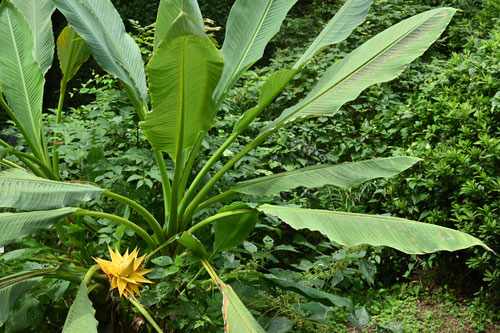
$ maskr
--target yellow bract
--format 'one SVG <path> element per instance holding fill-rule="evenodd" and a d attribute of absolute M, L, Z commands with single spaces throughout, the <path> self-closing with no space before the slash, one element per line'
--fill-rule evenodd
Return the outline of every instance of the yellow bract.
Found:
<path fill-rule="evenodd" d="M 118 288 L 120 296 L 125 295 L 125 297 L 134 296 L 135 293 L 140 297 L 141 295 L 139 289 L 143 287 L 143 283 L 153 283 L 142 276 L 152 271 L 151 269 L 143 269 L 141 265 L 145 257 L 145 255 L 138 258 L 138 250 L 137 248 L 129 254 L 127 249 L 126 253 L 122 256 L 117 249 L 115 252 L 108 246 L 112 261 L 109 261 L 98 258 L 94 258 L 102 270 L 109 278 L 111 285 L 111 290 Z"/>

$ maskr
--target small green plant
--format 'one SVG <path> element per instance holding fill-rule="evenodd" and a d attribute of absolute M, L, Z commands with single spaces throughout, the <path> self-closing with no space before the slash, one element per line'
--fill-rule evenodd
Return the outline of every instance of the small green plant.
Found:
<path fill-rule="evenodd" d="M 0 206 L 13 211 L 0 214 L 0 247 L 56 226 L 60 236 L 81 249 L 79 255 L 67 260 L 70 264 L 24 270 L 0 279 L 0 321 L 5 323 L 14 302 L 43 278 L 64 279 L 81 284 L 62 330 L 95 332 L 98 328 L 88 293 L 108 285 L 107 280 L 92 263 L 92 246 L 78 236 L 88 231 L 121 240 L 126 231 L 139 237 L 134 246 L 149 250 L 143 262 L 158 266 L 147 279 L 170 277 L 181 280 L 182 290 L 170 290 L 168 284 L 160 283 L 146 292 L 144 303 L 158 304 L 165 294 L 174 292 L 181 303 L 189 287 L 199 277 L 203 270 L 187 281 L 178 272 L 195 264 L 202 266 L 221 293 L 223 325 L 227 332 L 265 332 L 231 287 L 222 280 L 212 263 L 213 256 L 243 244 L 255 226 L 261 214 L 283 221 L 293 228 L 319 231 L 333 242 L 350 247 L 363 244 L 388 246 L 407 253 L 420 254 L 444 250 L 452 251 L 478 245 L 490 250 L 483 242 L 464 233 L 442 227 L 386 216 L 377 216 L 265 204 L 258 200 L 300 187 L 315 188 L 331 184 L 345 189 L 373 179 L 391 177 L 415 164 L 420 159 L 401 156 L 334 165 L 313 166 L 265 176 L 227 186 L 224 192 L 217 194 L 212 190 L 246 155 L 286 126 L 301 119 L 333 115 L 347 102 L 353 100 L 368 86 L 393 79 L 439 37 L 456 10 L 450 8 L 439 8 L 413 16 L 380 33 L 331 66 L 305 98 L 265 126 L 250 143 L 208 177 L 230 146 L 268 106 L 314 56 L 329 46 L 344 40 L 365 19 L 371 0 L 348 0 L 292 67 L 273 73 L 262 86 L 257 104 L 242 115 L 231 134 L 200 168 L 194 168 L 206 134 L 213 126 L 215 116 L 235 83 L 263 54 L 265 46 L 278 31 L 287 13 L 297 0 L 237 0 L 229 15 L 224 43 L 220 52 L 207 34 L 196 0 L 162 0 L 159 7 L 151 59 L 145 68 L 139 47 L 126 32 L 122 21 L 109 0 L 47 0 L 34 2 L 3 0 L 0 6 L 0 103 L 25 139 L 29 153 L 19 151 L 2 140 L 1 164 L 10 169 L 0 174 Z M 162 212 L 151 212 L 131 198 L 88 183 L 61 181 L 59 138 L 46 138 L 42 121 L 43 74 L 50 68 L 53 45 L 50 18 L 56 6 L 70 23 L 58 39 L 58 53 L 63 76 L 55 124 L 63 122 L 62 107 L 67 83 L 91 53 L 101 68 L 119 79 L 138 115 L 140 128 L 151 145 L 162 186 Z M 361 328 L 369 318 L 364 308 L 354 309 L 349 300 L 274 276 L 255 274 L 259 278 L 286 290 L 293 290 L 311 298 L 348 308 L 354 323 Z M 122 215 L 88 209 L 91 201 L 100 198 L 113 199 L 128 207 Z M 127 298 L 158 332 L 168 328 L 167 314 L 153 318 L 133 296 Z M 98 230 L 89 217 L 121 224 L 120 231 L 104 227 Z M 373 263 L 365 260 L 360 268 L 364 278 L 373 284 Z M 215 214 L 200 219 L 201 213 L 215 203 L 227 204 Z M 315 269 L 309 274 L 329 279 L 333 273 Z M 129 221 L 130 210 L 135 211 L 144 221 Z M 128 178 L 128 182 L 140 180 L 152 189 L 151 179 Z M 130 271 L 130 266 L 117 269 L 118 274 Z M 254 198 L 245 203 L 239 201 L 242 196 Z M 211 319 L 201 315 L 199 325 Z M 8 160 L 7 155 L 14 155 L 19 161 Z M 53 257 L 45 259 L 53 263 L 59 261 Z M 121 299 L 113 293 L 113 297 L 119 304 Z M 121 294 L 127 290 L 118 285 Z"/>

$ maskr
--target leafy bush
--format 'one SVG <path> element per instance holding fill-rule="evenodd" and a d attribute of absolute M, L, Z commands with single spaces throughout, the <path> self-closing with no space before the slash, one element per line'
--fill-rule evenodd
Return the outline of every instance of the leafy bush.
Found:
<path fill-rule="evenodd" d="M 421 92 L 413 94 L 405 101 L 406 105 L 380 115 L 374 122 L 390 119 L 388 128 L 397 130 L 389 139 L 400 143 L 401 147 L 426 161 L 405 175 L 405 181 L 394 182 L 385 194 L 387 199 L 379 201 L 382 209 L 399 214 L 411 215 L 415 219 L 445 226 L 452 226 L 473 234 L 482 239 L 495 245 L 495 251 L 499 251 L 500 230 L 498 224 L 500 217 L 500 204 L 498 197 L 500 178 L 498 174 L 500 150 L 499 130 L 500 124 L 497 114 L 500 106 L 500 68 L 497 55 L 500 51 L 500 28 L 495 28 L 486 39 L 471 38 L 468 42 L 463 53 L 455 54 L 448 61 L 436 61 L 425 67 L 427 73 L 436 79 L 429 79 L 420 86 Z M 500 261 L 496 255 L 471 255 L 470 251 L 457 262 L 463 262 L 466 258 L 470 266 L 483 272 L 485 281 L 492 287 L 492 291 L 500 286 Z M 468 276 L 466 284 L 472 283 Z M 474 285 L 479 285 L 480 281 L 476 280 Z M 408 133 L 404 137 L 399 133 Z M 409 187 L 402 186 L 405 182 Z"/>

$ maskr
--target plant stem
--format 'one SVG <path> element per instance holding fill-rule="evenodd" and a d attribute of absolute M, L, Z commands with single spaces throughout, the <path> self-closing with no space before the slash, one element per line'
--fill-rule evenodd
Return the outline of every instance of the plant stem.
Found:
<path fill-rule="evenodd" d="M 181 179 L 183 166 L 182 145 L 182 140 L 183 139 L 179 138 L 180 142 L 177 152 L 173 183 L 172 184 L 172 195 L 171 195 L 169 215 L 167 231 L 167 237 L 170 237 L 175 234 L 179 232 L 178 209 L 179 190 Z"/>
<path fill-rule="evenodd" d="M 201 258 L 201 260 L 202 264 L 212 279 L 217 285 L 220 289 L 221 288 L 221 284 L 223 283 L 219 276 L 218 276 L 213 268 L 205 258 Z"/>
<path fill-rule="evenodd" d="M 60 124 L 62 120 L 62 109 L 64 104 L 66 88 L 67 86 L 67 81 L 65 77 L 63 76 L 61 83 L 60 90 L 58 106 L 56 116 L 56 124 Z"/>
<path fill-rule="evenodd" d="M 49 177 L 47 178 L 51 178 L 50 173 L 48 176 L 43 174 L 34 164 L 29 161 L 24 157 L 22 156 L 27 156 L 31 158 L 35 158 L 33 156 L 18 151 L 12 147 L 4 141 L 0 139 L 0 145 L 6 148 L 10 148 L 12 149 L 11 153 L 14 155 L 21 161 L 34 173 L 38 176 L 44 178 Z"/>
<path fill-rule="evenodd" d="M 48 147 L 46 139 L 46 135 L 43 124 L 41 124 L 40 133 L 42 146 L 43 152 L 43 160 L 46 166 L 50 169 L 52 166 L 48 151 Z M 59 175 L 57 175 L 56 179 L 59 180 Z"/>
<path fill-rule="evenodd" d="M 84 216 L 88 216 L 100 218 L 107 219 L 112 221 L 123 225 L 134 231 L 142 238 L 146 241 L 146 242 L 152 251 L 158 246 L 155 242 L 147 232 L 143 229 L 134 223 L 128 220 L 121 217 L 115 215 L 102 212 L 98 212 L 80 209 L 79 209 L 73 213 L 73 215 Z"/>
<path fill-rule="evenodd" d="M 181 181 L 179 193 L 184 193 L 192 168 L 202 144 L 204 138 L 206 134 L 206 132 L 202 132 L 198 137 L 196 142 L 193 146 L 191 150 L 190 154 L 184 168 Z M 181 211 L 177 214 L 182 215 Z"/>
<path fill-rule="evenodd" d="M 8 168 L 17 169 L 25 169 L 20 166 L 6 159 L 2 159 L 0 162 L 3 165 Z"/>
<path fill-rule="evenodd" d="M 154 320 L 144 307 L 137 300 L 134 296 L 129 296 L 128 299 L 139 311 L 148 321 L 154 328 L 158 333 L 163 333 L 163 331 Z"/>
<path fill-rule="evenodd" d="M 61 82 L 58 105 L 56 115 L 56 124 L 60 124 L 62 120 L 62 111 L 64 103 L 65 95 L 67 84 L 66 76 L 64 74 Z M 58 141 L 55 137 L 54 141 L 52 150 L 53 156 L 52 164 L 54 172 L 59 176 L 59 156 L 57 150 L 57 145 Z M 70 57 L 73 50 L 73 44 L 72 42 L 70 52 Z M 55 132 L 54 134 L 54 136 L 58 135 Z"/>
<path fill-rule="evenodd" d="M 182 222 L 184 227 L 189 221 L 192 217 L 194 213 L 197 209 L 204 197 L 223 175 L 228 171 L 243 157 L 250 151 L 252 150 L 263 142 L 272 134 L 277 130 L 277 128 L 273 130 L 261 135 L 256 138 L 248 145 L 224 165 L 202 188 L 191 202 L 187 208 L 184 214 Z"/>
<path fill-rule="evenodd" d="M 158 239 L 158 243 L 164 243 L 166 240 L 162 227 L 152 214 L 142 206 L 138 203 L 128 198 L 112 192 L 108 190 L 106 190 L 101 194 L 107 197 L 114 199 L 125 204 L 133 209 L 143 217 L 152 229 L 154 233 Z"/>
<path fill-rule="evenodd" d="M 164 204 L 164 211 L 165 221 L 169 215 L 169 206 L 171 194 L 171 187 L 170 182 L 166 168 L 166 167 L 162 152 L 158 150 L 154 150 L 154 154 L 158 164 L 162 181 L 163 196 Z"/>
<path fill-rule="evenodd" d="M 43 162 L 32 155 L 17 151 L 18 150 L 13 150 L 12 153 L 14 155 L 20 159 L 23 158 L 23 162 L 34 172 L 35 172 L 36 167 L 31 163 L 27 161 L 31 161 L 37 164 L 39 167 L 45 176 L 43 176 L 53 180 L 58 180 L 59 177 Z"/>
<path fill-rule="evenodd" d="M 211 205 L 216 202 L 218 202 L 234 194 L 236 194 L 236 192 L 231 189 L 224 192 L 205 201 L 198 205 L 198 206 L 195 212 L 196 213 L 201 210 Z"/>
<path fill-rule="evenodd" d="M 213 155 L 211 157 L 197 175 L 184 196 L 180 204 L 180 214 L 184 214 L 186 208 L 191 200 L 198 189 L 201 183 L 214 164 L 218 161 L 220 157 L 224 152 L 234 141 L 238 137 L 239 133 L 232 133 Z"/>
<path fill-rule="evenodd" d="M 86 284 L 88 284 L 93 275 L 96 271 L 100 269 L 100 266 L 96 264 L 97 265 L 94 265 L 88 270 L 83 279 L 83 282 Z"/>
<path fill-rule="evenodd" d="M 188 231 L 188 233 L 193 233 L 197 231 L 199 229 L 203 227 L 220 219 L 230 216 L 246 214 L 250 213 L 255 212 L 254 210 L 250 209 L 237 209 L 239 210 L 230 211 L 217 214 L 210 217 L 202 221 L 191 227 Z"/>
<path fill-rule="evenodd" d="M 175 163 L 174 176 L 172 184 L 172 194 L 170 200 L 170 207 L 167 231 L 167 238 L 179 232 L 178 209 L 178 204 L 180 192 L 180 185 L 182 181 L 182 173 L 184 166 L 183 156 L 184 148 L 185 104 L 184 87 L 186 83 L 184 79 L 185 64 L 184 59 L 184 53 L 186 52 L 185 43 L 187 42 L 183 42 L 182 49 L 183 56 L 181 58 L 180 69 L 181 73 L 180 82 L 180 104 L 179 102 L 180 111 L 178 116 L 176 149 L 175 158 Z"/>
<path fill-rule="evenodd" d="M 177 233 L 176 235 L 174 235 L 165 242 L 157 247 L 154 251 L 150 252 L 145 258 L 144 260 L 144 264 L 146 264 L 149 260 L 149 258 L 159 251 L 160 251 L 168 245 L 170 244 L 177 239 L 178 235 Z"/>
<path fill-rule="evenodd" d="M 179 294 L 179 296 L 183 294 L 186 290 L 187 292 L 188 287 L 198 279 L 202 272 L 203 272 L 204 268 L 201 268 L 193 278 L 188 282 L 184 288 Z"/>

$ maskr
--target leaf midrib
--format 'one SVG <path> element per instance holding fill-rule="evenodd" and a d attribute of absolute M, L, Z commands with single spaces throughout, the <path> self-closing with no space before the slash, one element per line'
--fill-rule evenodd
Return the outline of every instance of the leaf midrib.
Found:
<path fill-rule="evenodd" d="M 399 43 L 399 42 L 418 29 L 426 22 L 435 17 L 437 13 L 436 14 L 422 21 L 415 26 L 406 33 L 382 50 L 377 54 L 352 71 L 352 73 L 346 76 L 336 84 L 326 89 L 321 93 L 299 108 L 294 112 L 286 117 L 274 126 L 279 126 L 285 123 L 289 119 L 297 114 L 305 108 L 326 94 L 354 76 L 360 71 L 366 67 L 371 63 L 377 59 L 382 56 L 390 49 Z"/>
<path fill-rule="evenodd" d="M 265 209 L 267 208 L 275 210 L 289 211 L 293 211 L 301 213 L 322 214 L 332 215 L 337 216 L 354 217 L 366 219 L 374 219 L 382 221 L 393 221 L 403 223 L 407 223 L 419 225 L 423 225 L 435 227 L 439 229 L 443 229 L 447 232 L 456 230 L 443 227 L 438 225 L 426 224 L 426 223 L 409 220 L 404 219 L 396 217 L 385 216 L 354 213 L 350 213 L 334 211 L 321 210 L 313 209 L 309 209 L 289 207 L 285 207 L 270 205 L 263 205 L 262 208 Z M 269 213 L 273 216 L 275 214 Z"/>
<path fill-rule="evenodd" d="M 235 74 L 238 72 L 243 62 L 246 58 L 251 48 L 254 43 L 259 32 L 270 10 L 272 5 L 274 2 L 274 0 L 271 0 L 266 7 L 265 11 L 260 20 L 259 23 L 253 33 L 247 48 L 246 48 L 244 53 L 237 65 L 231 74 L 230 78 L 227 82 L 222 91 L 221 98 L 227 93 L 227 90 L 231 83 L 234 79 Z"/>
<path fill-rule="evenodd" d="M 230 303 L 233 309 L 241 320 L 249 332 L 253 332 L 253 331 L 249 326 L 246 321 L 244 316 L 239 311 L 230 297 L 227 297 L 226 309 L 225 314 L 227 325 L 227 332 L 229 332 L 229 318 L 227 314 L 227 311 Z M 228 290 L 235 294 L 236 294 L 233 289 L 229 286 L 225 284 L 223 285 L 229 288 L 228 289 Z"/>

